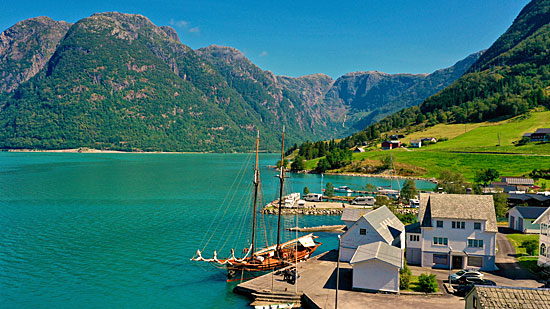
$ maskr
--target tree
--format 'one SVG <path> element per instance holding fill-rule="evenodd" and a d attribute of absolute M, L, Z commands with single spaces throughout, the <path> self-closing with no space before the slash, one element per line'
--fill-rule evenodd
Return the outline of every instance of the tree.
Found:
<path fill-rule="evenodd" d="M 538 240 L 532 239 L 531 240 L 527 240 L 522 242 L 521 247 L 526 249 L 527 256 L 528 255 L 532 256 L 536 255 L 536 252 L 538 248 L 538 244 L 539 244 Z"/>
<path fill-rule="evenodd" d="M 376 186 L 370 183 L 367 183 L 365 187 L 366 191 L 371 192 L 375 192 L 376 190 Z"/>
<path fill-rule="evenodd" d="M 474 182 L 486 186 L 492 181 L 499 178 L 500 176 L 499 172 L 495 169 L 490 168 L 488 169 L 476 171 L 474 179 Z"/>
<path fill-rule="evenodd" d="M 496 216 L 499 217 L 503 218 L 505 217 L 508 210 L 507 195 L 508 194 L 502 193 L 497 193 L 493 195 L 494 204 Z"/>
<path fill-rule="evenodd" d="M 390 154 L 389 154 L 385 156 L 381 159 L 381 168 L 385 170 L 391 169 L 392 165 L 392 158 Z"/>
<path fill-rule="evenodd" d="M 398 287 L 402 290 L 406 290 L 409 289 L 411 276 L 412 274 L 411 270 L 408 267 L 405 260 L 404 266 L 399 272 L 400 276 L 399 277 L 400 283 L 400 287 Z"/>
<path fill-rule="evenodd" d="M 324 158 L 323 158 L 319 160 L 316 167 L 316 171 L 319 173 L 323 173 L 328 170 L 330 169 L 330 165 L 328 161 Z"/>
<path fill-rule="evenodd" d="M 329 182 L 326 184 L 325 195 L 329 197 L 335 196 L 334 195 L 334 188 L 331 182 Z"/>
<path fill-rule="evenodd" d="M 390 203 L 390 201 L 388 197 L 384 195 L 378 195 L 376 198 L 375 205 L 374 203 L 374 208 L 378 208 L 382 206 L 388 206 Z"/>
<path fill-rule="evenodd" d="M 297 155 L 294 159 L 291 165 L 291 170 L 295 171 L 299 171 L 304 170 L 306 169 L 304 157 Z"/>
<path fill-rule="evenodd" d="M 414 223 L 418 221 L 417 215 L 411 212 L 407 212 L 409 213 L 401 214 L 397 213 L 395 214 L 402 223 L 406 225 Z"/>
<path fill-rule="evenodd" d="M 284 162 L 284 167 L 287 167 L 288 165 L 288 160 L 286 159 L 284 159 L 283 164 Z M 281 162 L 280 160 L 276 162 L 278 163 L 276 164 L 277 168 L 280 168 L 281 166 Z"/>
<path fill-rule="evenodd" d="M 462 194 L 466 193 L 466 186 L 467 184 L 465 180 L 463 175 L 458 172 L 454 172 L 449 170 L 445 170 L 440 173 L 440 175 L 438 179 L 438 183 L 436 189 L 441 188 L 444 192 L 452 194 Z"/>
<path fill-rule="evenodd" d="M 411 179 L 407 179 L 404 183 L 400 193 L 401 198 L 402 198 L 407 201 L 410 199 L 414 198 L 417 194 L 418 191 L 415 185 L 415 181 Z"/>
<path fill-rule="evenodd" d="M 438 286 L 437 281 L 435 274 L 421 274 L 418 279 L 419 280 L 419 284 L 421 291 L 428 293 L 432 293 L 437 291 L 438 290 Z"/>
<path fill-rule="evenodd" d="M 303 192 L 304 196 L 310 193 L 310 191 L 308 187 L 306 187 L 308 186 L 304 187 Z"/>

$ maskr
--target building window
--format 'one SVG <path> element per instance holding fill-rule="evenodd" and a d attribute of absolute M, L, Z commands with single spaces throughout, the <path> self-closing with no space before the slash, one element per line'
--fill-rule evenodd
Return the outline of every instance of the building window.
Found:
<path fill-rule="evenodd" d="M 477 309 L 478 308 L 477 303 L 477 297 L 475 296 L 473 296 L 473 301 L 472 305 L 473 309 Z"/>
<path fill-rule="evenodd" d="M 468 239 L 468 247 L 475 248 L 483 248 L 483 240 L 472 239 Z"/>
<path fill-rule="evenodd" d="M 477 222 L 474 222 L 474 230 L 481 230 L 481 223 Z"/>
<path fill-rule="evenodd" d="M 419 235 L 410 235 L 409 239 L 411 240 L 409 241 L 419 241 L 419 237 L 420 239 Z"/>
<path fill-rule="evenodd" d="M 482 257 L 478 257 L 470 256 L 468 257 L 467 266 L 478 267 L 482 267 L 482 263 L 483 259 Z"/>
<path fill-rule="evenodd" d="M 546 246 L 543 242 L 540 247 L 540 252 L 539 252 L 541 256 L 546 256 Z"/>
<path fill-rule="evenodd" d="M 448 238 L 438 237 L 434 237 L 433 240 L 433 244 L 436 245 L 443 245 L 447 246 L 448 244 Z"/>
<path fill-rule="evenodd" d="M 541 234 L 543 235 L 547 235 L 547 232 L 548 228 L 546 224 L 544 223 L 543 223 L 539 226 L 541 226 Z"/>
<path fill-rule="evenodd" d="M 437 220 L 436 224 L 437 228 L 443 228 L 443 221 L 441 220 Z"/>
<path fill-rule="evenodd" d="M 433 262 L 434 264 L 443 265 L 448 265 L 448 255 L 446 254 L 433 254 Z"/>
<path fill-rule="evenodd" d="M 452 221 L 452 228 L 455 229 L 465 229 L 465 222 L 461 221 Z"/>
<path fill-rule="evenodd" d="M 366 229 L 360 229 L 360 235 L 366 235 Z"/>

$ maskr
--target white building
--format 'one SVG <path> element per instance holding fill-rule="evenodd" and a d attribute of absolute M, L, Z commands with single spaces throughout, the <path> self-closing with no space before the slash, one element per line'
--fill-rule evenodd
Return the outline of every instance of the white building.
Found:
<path fill-rule="evenodd" d="M 515 206 L 508 211 L 508 222 L 509 228 L 519 231 L 523 233 L 534 233 L 538 234 L 540 230 L 540 225 L 533 222 L 547 209 L 546 207 L 528 206 Z"/>
<path fill-rule="evenodd" d="M 540 215 L 534 222 L 534 224 L 540 224 L 539 250 L 539 256 L 537 264 L 540 266 L 550 267 L 550 208 L 547 208 L 545 212 Z"/>
<path fill-rule="evenodd" d="M 352 289 L 356 290 L 394 292 L 399 293 L 399 271 L 403 266 L 403 258 L 402 249 L 388 244 L 384 242 L 381 241 L 359 246 L 355 252 L 350 262 L 353 268 L 352 279 Z"/>
<path fill-rule="evenodd" d="M 342 235 L 340 249 L 340 260 L 346 262 L 350 261 L 358 247 L 362 245 L 369 244 L 381 241 L 401 249 L 405 249 L 405 228 L 403 224 L 385 205 L 379 208 L 366 213 L 357 219 L 353 224 L 349 226 L 346 232 Z M 343 219 L 352 219 L 347 218 L 343 215 Z"/>
<path fill-rule="evenodd" d="M 421 148 L 422 144 L 422 140 L 418 139 L 414 139 L 410 140 L 410 147 L 413 148 Z"/>
<path fill-rule="evenodd" d="M 495 270 L 496 237 L 497 229 L 495 210 L 492 196 L 487 195 L 435 194 L 420 194 L 421 205 L 419 211 L 419 223 L 407 226 L 407 263 L 413 265 L 419 265 L 423 267 L 446 268 L 477 268 L 483 270 Z"/>

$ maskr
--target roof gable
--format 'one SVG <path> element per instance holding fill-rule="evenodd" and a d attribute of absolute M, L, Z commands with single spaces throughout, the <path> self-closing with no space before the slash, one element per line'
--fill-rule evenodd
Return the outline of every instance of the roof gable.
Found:
<path fill-rule="evenodd" d="M 387 243 L 392 243 L 396 237 L 392 235 L 396 234 L 398 238 L 400 233 L 404 231 L 405 228 L 403 223 L 385 206 L 383 206 L 364 215 L 363 218 L 385 239 Z M 390 231 L 389 227 L 393 228 L 394 232 Z"/>
<path fill-rule="evenodd" d="M 385 262 L 396 267 L 402 267 L 402 249 L 395 247 L 383 242 L 376 242 L 373 243 L 362 245 L 358 247 L 349 263 L 353 264 L 367 261 L 375 259 Z"/>
<path fill-rule="evenodd" d="M 550 207 L 548 207 L 533 223 L 535 224 L 539 224 L 543 223 L 544 219 L 550 216 Z"/>
<path fill-rule="evenodd" d="M 542 134 L 550 134 L 550 128 L 538 128 L 535 132 L 535 133 Z"/>
<path fill-rule="evenodd" d="M 516 209 L 517 211 L 523 218 L 528 219 L 535 219 L 545 212 L 547 208 L 545 207 L 525 206 L 517 206 L 511 209 Z"/>
<path fill-rule="evenodd" d="M 432 227 L 432 218 L 452 219 L 475 220 L 481 220 L 486 221 L 486 226 L 485 230 L 489 232 L 497 232 L 496 216 L 494 206 L 493 197 L 489 195 L 453 194 L 421 194 L 421 208 L 424 204 L 424 210 L 420 210 L 421 215 L 421 227 Z"/>
<path fill-rule="evenodd" d="M 364 209 L 348 208 L 344 208 L 343 211 L 341 218 L 342 221 L 350 221 L 354 222 L 358 220 L 358 219 L 371 211 L 370 209 Z"/>

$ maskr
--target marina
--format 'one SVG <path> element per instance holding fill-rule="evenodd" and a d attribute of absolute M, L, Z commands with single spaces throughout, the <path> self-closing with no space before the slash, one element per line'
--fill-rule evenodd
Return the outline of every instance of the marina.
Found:
<path fill-rule="evenodd" d="M 211 267 L 198 267 L 189 259 L 196 250 L 226 195 L 227 188 L 236 186 L 236 195 L 244 197 L 253 185 L 249 178 L 240 184 L 233 184 L 235 174 L 242 170 L 249 176 L 253 174 L 252 156 L 248 154 L 146 154 L 124 153 L 26 153 L 0 152 L 3 167 L 0 176 L 0 208 L 0 224 L 3 228 L 0 238 L 0 254 L 2 273 L 0 286 L 7 296 L 2 299 L 2 308 L 39 307 L 46 302 L 57 307 L 76 307 L 85 302 L 91 307 L 101 307 L 104 303 L 132 307 L 209 307 L 242 308 L 248 306 L 249 300 L 232 292 L 236 283 L 226 283 L 226 274 Z M 279 156 L 275 154 L 262 154 L 259 163 L 265 200 L 274 200 L 278 195 L 277 172 L 266 166 L 277 161 Z M 245 248 L 249 232 L 240 234 L 240 228 L 232 228 L 222 237 L 221 233 L 213 236 L 205 252 L 212 253 L 220 245 L 226 242 L 234 248 Z M 324 181 L 360 188 L 368 181 L 377 186 L 390 185 L 390 179 L 324 175 Z M 299 192 L 305 187 L 319 188 L 321 176 L 317 174 L 292 174 L 287 180 L 288 187 Z M 312 215 L 298 215 L 298 227 L 310 227 L 341 224 L 339 214 L 318 216 Z M 314 232 L 323 244 L 316 251 L 317 255 L 337 247 L 337 238 L 333 232 Z M 228 211 L 235 213 L 233 227 L 245 219 L 239 199 L 234 198 Z M 283 229 L 297 226 L 294 216 L 282 216 Z M 277 219 L 275 215 L 265 216 L 265 225 L 275 229 Z M 430 188 L 431 183 L 419 181 L 416 186 Z M 219 252 L 219 257 L 230 256 L 227 249 Z M 283 242 L 295 238 L 295 231 L 292 235 Z M 268 239 L 275 240 L 274 235 L 268 235 Z"/>

